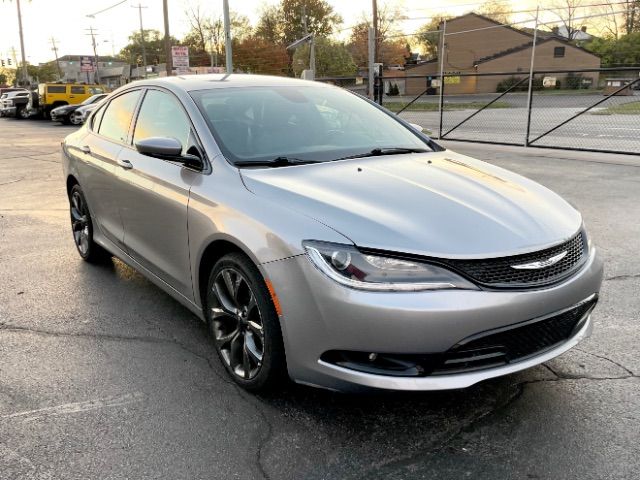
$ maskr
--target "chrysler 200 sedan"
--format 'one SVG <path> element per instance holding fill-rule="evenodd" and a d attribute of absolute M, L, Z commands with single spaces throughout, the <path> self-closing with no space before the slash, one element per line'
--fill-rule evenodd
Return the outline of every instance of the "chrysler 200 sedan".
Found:
<path fill-rule="evenodd" d="M 139 271 L 207 323 L 215 349 L 233 380 L 252 392 L 272 387 L 288 377 L 299 383 L 335 389 L 439 390 L 466 387 L 482 380 L 529 368 L 563 353 L 591 333 L 591 316 L 602 281 L 602 266 L 577 210 L 547 188 L 506 170 L 444 149 L 409 123 L 360 96 L 333 86 L 293 79 L 245 75 L 213 75 L 149 80 L 126 85 L 109 96 L 80 130 L 66 137 L 62 147 L 73 237 L 80 256 L 91 263 L 113 255 Z"/>

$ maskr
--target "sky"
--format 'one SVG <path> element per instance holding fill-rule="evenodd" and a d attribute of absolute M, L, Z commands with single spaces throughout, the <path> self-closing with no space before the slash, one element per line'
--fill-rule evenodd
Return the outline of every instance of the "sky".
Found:
<path fill-rule="evenodd" d="M 86 30 L 92 26 L 97 32 L 98 55 L 106 55 L 116 53 L 128 43 L 127 39 L 131 32 L 139 29 L 138 10 L 132 6 L 139 4 L 137 0 L 130 0 L 92 18 L 86 16 L 118 3 L 118 0 L 21 0 L 27 62 L 34 64 L 54 59 L 51 38 L 55 39 L 59 55 L 92 55 L 91 38 Z M 480 5 L 483 1 L 465 0 L 386 0 L 390 5 L 400 5 L 406 17 L 414 19 L 404 21 L 397 27 L 404 33 L 413 33 L 431 17 L 440 13 L 461 14 Z M 20 59 L 19 40 L 15 0 L 3 0 L 0 4 L 0 57 L 5 59 L 11 56 L 12 47 L 16 48 L 16 56 Z M 189 7 L 200 4 L 203 11 L 216 16 L 222 12 L 222 0 L 169 0 L 171 34 L 180 39 L 190 28 L 184 11 Z M 327 0 L 344 19 L 343 28 L 351 26 L 371 11 L 371 0 Z M 163 30 L 162 0 L 139 0 L 147 8 L 142 9 L 144 28 Z M 278 0 L 229 0 L 230 9 L 246 15 L 254 24 L 263 5 L 276 4 Z M 539 2 L 532 0 L 517 1 L 503 0 L 506 10 L 521 10 L 535 7 Z M 344 31 L 343 37 L 348 36 L 348 31 Z M 383 5 L 385 0 L 378 0 Z"/>

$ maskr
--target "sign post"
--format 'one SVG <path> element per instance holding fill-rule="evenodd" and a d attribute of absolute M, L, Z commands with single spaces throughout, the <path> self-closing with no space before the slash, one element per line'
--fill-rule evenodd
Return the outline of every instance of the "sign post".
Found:
<path fill-rule="evenodd" d="M 90 83 L 89 78 L 89 72 L 95 72 L 96 68 L 95 67 L 95 58 L 88 56 L 82 56 L 80 59 L 80 68 L 81 72 L 86 72 L 87 83 Z"/>
<path fill-rule="evenodd" d="M 190 72 L 189 65 L 189 50 L 187 46 L 171 46 L 172 60 L 172 64 L 178 75 L 184 74 Z"/>

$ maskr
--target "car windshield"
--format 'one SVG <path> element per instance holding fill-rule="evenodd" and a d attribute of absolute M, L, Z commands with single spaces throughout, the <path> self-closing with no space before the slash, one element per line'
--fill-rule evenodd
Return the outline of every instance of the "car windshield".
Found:
<path fill-rule="evenodd" d="M 88 105 L 100 100 L 103 96 L 102 94 L 97 94 L 99 95 L 94 95 L 84 100 L 81 104 L 82 105 Z"/>
<path fill-rule="evenodd" d="M 353 93 L 336 88 L 321 86 L 289 86 L 285 87 L 254 87 L 222 88 L 194 91 L 191 94 L 207 122 L 222 151 L 230 161 L 242 164 L 290 159 L 302 162 L 315 162 L 330 161 L 353 156 L 366 156 L 370 152 L 391 149 L 400 153 L 431 150 L 430 143 L 386 113 Z"/>

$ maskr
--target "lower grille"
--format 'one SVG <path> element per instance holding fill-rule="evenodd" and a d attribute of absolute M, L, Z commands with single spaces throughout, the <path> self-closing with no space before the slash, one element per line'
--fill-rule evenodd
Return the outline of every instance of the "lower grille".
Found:
<path fill-rule="evenodd" d="M 398 354 L 339 351 L 330 351 L 323 354 L 320 359 L 346 368 L 379 375 L 416 377 L 434 375 L 447 375 L 493 368 L 521 361 L 549 350 L 571 338 L 583 325 L 588 313 L 593 309 L 597 301 L 595 296 L 571 308 L 546 318 L 522 323 L 476 335 L 460 341 L 446 352 L 433 354 Z"/>

